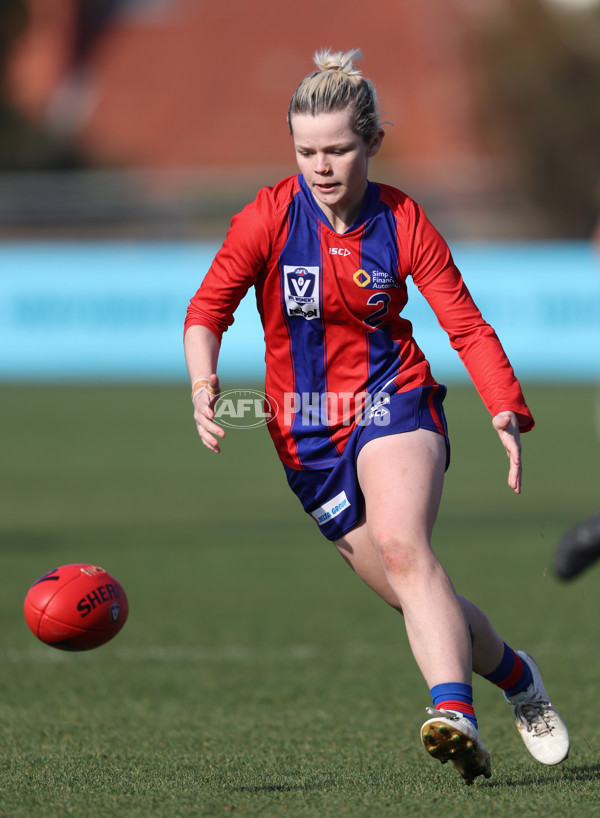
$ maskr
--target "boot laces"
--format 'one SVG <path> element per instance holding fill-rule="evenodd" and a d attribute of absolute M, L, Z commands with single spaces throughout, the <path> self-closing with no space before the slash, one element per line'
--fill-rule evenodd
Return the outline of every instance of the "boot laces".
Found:
<path fill-rule="evenodd" d="M 536 736 L 540 736 L 548 734 L 554 729 L 553 718 L 553 709 L 549 701 L 545 699 L 533 699 L 515 705 L 515 716 L 521 725 L 526 728 L 528 732 L 533 732 Z"/>

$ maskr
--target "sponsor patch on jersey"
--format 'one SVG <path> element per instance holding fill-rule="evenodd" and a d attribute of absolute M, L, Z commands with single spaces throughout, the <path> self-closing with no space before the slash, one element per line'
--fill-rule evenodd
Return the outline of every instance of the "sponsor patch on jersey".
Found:
<path fill-rule="evenodd" d="M 346 509 L 351 505 L 344 490 L 333 498 L 314 511 L 310 512 L 311 516 L 315 519 L 319 526 L 323 525 Z"/>
<path fill-rule="evenodd" d="M 363 288 L 368 286 L 371 280 L 369 275 L 364 269 L 359 269 L 354 273 L 353 278 L 354 282 L 360 287 Z"/>
<path fill-rule="evenodd" d="M 319 267 L 313 266 L 300 266 L 284 265 L 284 291 L 287 314 L 291 316 L 298 316 L 310 320 L 320 317 L 319 295 L 320 291 Z"/>
<path fill-rule="evenodd" d="M 395 277 L 391 274 L 387 272 L 379 270 L 373 270 L 369 273 L 363 269 L 359 269 L 354 273 L 353 280 L 359 287 L 363 288 L 383 290 L 395 288 L 398 288 L 398 283 Z"/>
<path fill-rule="evenodd" d="M 385 271 L 377 270 L 373 270 L 371 273 L 372 289 L 387 289 L 398 288 L 398 283 L 395 277 L 391 274 Z"/>

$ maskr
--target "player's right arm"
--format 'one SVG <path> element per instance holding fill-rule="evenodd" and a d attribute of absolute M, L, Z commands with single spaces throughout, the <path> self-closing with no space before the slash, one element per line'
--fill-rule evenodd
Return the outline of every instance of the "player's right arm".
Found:
<path fill-rule="evenodd" d="M 201 440 L 208 449 L 216 453 L 220 452 L 219 441 L 225 436 L 225 432 L 214 420 L 214 406 L 220 392 L 218 377 L 216 373 L 220 346 L 220 341 L 209 328 L 199 325 L 192 325 L 187 330 L 184 337 L 184 352 L 192 389 L 192 400 L 194 408 L 194 420 Z"/>
<path fill-rule="evenodd" d="M 225 432 L 214 420 L 214 408 L 219 395 L 219 381 L 216 373 L 222 335 L 233 322 L 233 315 L 240 301 L 255 280 L 255 269 L 259 268 L 260 261 L 253 264 L 248 263 L 248 259 L 253 259 L 252 243 L 258 232 L 255 228 L 258 217 L 256 204 L 252 203 L 235 216 L 223 246 L 217 254 L 200 287 L 191 300 L 186 315 L 184 341 L 184 353 L 192 387 L 192 400 L 194 408 L 194 421 L 203 444 L 214 453 L 220 453 L 219 441 L 225 437 Z"/>
<path fill-rule="evenodd" d="M 294 189 L 294 177 L 279 184 L 283 187 L 282 202 L 276 209 L 271 189 L 263 188 L 257 195 L 256 199 L 234 217 L 224 242 L 212 263 L 198 290 L 190 302 L 185 318 L 184 350 L 192 387 L 196 381 L 200 382 L 196 389 L 192 388 L 195 420 L 199 435 L 204 445 L 216 453 L 220 452 L 219 442 L 226 434 L 214 420 L 214 409 L 219 393 L 219 382 L 216 374 L 218 357 L 223 334 L 233 322 L 235 310 L 250 287 L 255 285 L 266 264 L 272 250 L 274 233 L 285 223 L 290 190 Z"/>

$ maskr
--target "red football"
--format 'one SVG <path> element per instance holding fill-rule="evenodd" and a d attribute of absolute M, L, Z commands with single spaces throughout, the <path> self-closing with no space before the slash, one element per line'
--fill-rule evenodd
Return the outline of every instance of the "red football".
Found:
<path fill-rule="evenodd" d="M 43 575 L 29 589 L 24 602 L 24 612 L 27 623 L 34 635 L 43 642 L 56 648 L 69 651 L 81 651 L 97 647 L 109 641 L 120 631 L 127 619 L 129 608 L 126 593 L 120 584 L 102 568 L 85 563 L 63 565 Z"/>

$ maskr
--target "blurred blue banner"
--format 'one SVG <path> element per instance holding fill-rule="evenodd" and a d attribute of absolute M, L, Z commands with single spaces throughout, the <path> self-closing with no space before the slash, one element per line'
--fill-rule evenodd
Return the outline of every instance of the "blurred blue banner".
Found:
<path fill-rule="evenodd" d="M 589 242 L 493 243 L 457 243 L 451 244 L 454 259 L 485 319 L 495 328 L 519 378 L 543 380 L 589 380 L 600 378 L 600 255 Z M 442 381 L 446 378 L 454 379 L 461 374 L 457 354 L 450 348 L 447 337 L 440 328 L 430 308 L 411 282 L 408 305 L 404 313 L 413 323 L 415 337 L 430 360 L 436 377 Z"/>
<path fill-rule="evenodd" d="M 0 378 L 7 380 L 180 380 L 186 377 L 182 345 L 183 320 L 189 299 L 198 287 L 217 250 L 217 243 L 187 242 L 32 242 L 0 244 Z M 519 377 L 531 379 L 592 380 L 600 376 L 600 259 L 588 242 L 482 244 L 452 243 L 453 254 L 483 315 L 497 331 Z M 222 377 L 252 380 L 262 377 L 264 370 L 263 338 L 252 291 L 239 307 L 234 325 L 224 336 L 220 370 Z M 414 324 L 415 336 L 431 362 L 434 374 L 441 382 L 466 378 L 464 369 L 424 299 L 411 283 L 409 304 L 404 313 Z"/>

